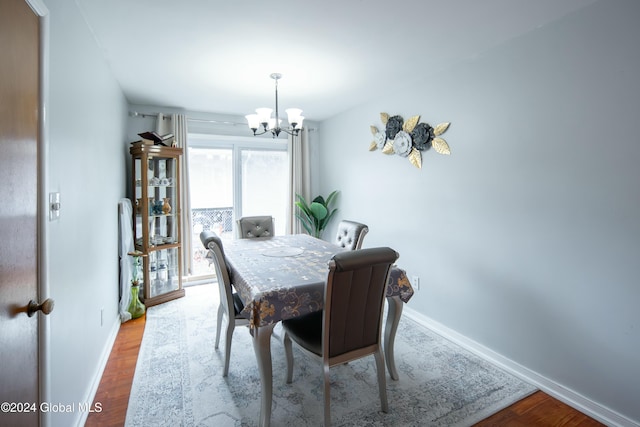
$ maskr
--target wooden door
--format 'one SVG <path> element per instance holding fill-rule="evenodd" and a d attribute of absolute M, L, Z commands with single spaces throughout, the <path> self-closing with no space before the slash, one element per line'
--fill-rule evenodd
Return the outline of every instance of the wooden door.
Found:
<path fill-rule="evenodd" d="M 23 426 L 35 426 L 39 424 L 38 397 L 38 316 L 27 317 L 26 309 L 30 300 L 38 300 L 38 148 L 39 94 L 39 19 L 24 0 L 0 0 L 0 290 L 0 405 L 0 425 Z"/>

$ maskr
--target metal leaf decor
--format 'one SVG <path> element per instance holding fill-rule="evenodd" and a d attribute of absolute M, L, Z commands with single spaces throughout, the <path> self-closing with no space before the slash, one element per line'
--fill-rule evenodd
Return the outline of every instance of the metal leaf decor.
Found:
<path fill-rule="evenodd" d="M 384 126 L 382 132 L 374 125 L 369 126 L 375 140 L 370 144 L 369 151 L 375 151 L 380 149 L 386 155 L 397 154 L 408 159 L 416 168 L 421 169 L 422 165 L 422 151 L 428 151 L 432 146 L 438 154 L 451 155 L 449 144 L 439 136 L 446 132 L 451 122 L 443 122 L 432 128 L 427 122 L 419 123 L 420 119 L 419 115 L 412 116 L 405 121 L 400 115 L 391 116 L 387 113 L 381 111 L 380 118 Z"/>
<path fill-rule="evenodd" d="M 445 122 L 445 123 L 438 124 L 434 129 L 434 135 L 437 136 L 442 135 L 448 128 L 450 124 L 449 122 Z"/>
<path fill-rule="evenodd" d="M 375 139 L 371 144 L 369 148 L 369 151 L 374 151 L 377 149 L 377 145 Z M 371 124 L 370 129 L 371 133 L 375 136 L 378 132 L 378 128 L 372 125 Z"/>
<path fill-rule="evenodd" d="M 421 167 L 422 160 L 420 151 L 413 147 L 408 157 L 411 163 L 416 167 L 420 169 Z"/>
<path fill-rule="evenodd" d="M 450 153 L 450 149 L 446 141 L 439 137 L 437 137 L 433 139 L 432 144 L 436 152 L 440 154 L 449 155 Z"/>
<path fill-rule="evenodd" d="M 418 114 L 417 116 L 413 116 L 408 119 L 408 120 L 404 122 L 403 130 L 408 133 L 411 133 L 419 122 L 420 117 Z"/>
<path fill-rule="evenodd" d="M 387 141 L 382 151 L 385 154 L 393 154 L 394 152 L 393 147 L 393 143 L 389 141 Z"/>

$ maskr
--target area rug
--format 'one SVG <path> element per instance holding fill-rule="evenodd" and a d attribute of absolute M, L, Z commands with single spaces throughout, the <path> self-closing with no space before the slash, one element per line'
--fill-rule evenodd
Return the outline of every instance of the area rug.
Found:
<path fill-rule="evenodd" d="M 260 409 L 260 382 L 249 331 L 245 326 L 236 328 L 233 337 L 229 375 L 222 378 L 224 350 L 223 338 L 219 350 L 214 350 L 217 302 L 217 284 L 186 287 L 186 297 L 148 308 L 146 324 L 131 392 L 125 425 L 130 427 L 147 426 L 253 426 L 258 424 Z M 404 316 L 400 321 L 395 346 L 396 363 L 400 379 L 393 382 L 387 373 L 388 413 L 381 413 L 374 360 L 372 356 L 331 369 L 331 417 L 334 426 L 470 426 L 533 392 L 535 388 L 474 355 Z M 294 375 L 292 384 L 285 384 L 286 367 L 281 330 L 277 325 L 272 339 L 273 387 L 272 426 L 315 426 L 323 424 L 322 370 L 321 365 L 294 348 Z"/>

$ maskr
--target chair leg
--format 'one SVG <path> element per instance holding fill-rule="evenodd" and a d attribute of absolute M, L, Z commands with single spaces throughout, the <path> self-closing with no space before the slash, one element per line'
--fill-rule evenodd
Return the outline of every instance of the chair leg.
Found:
<path fill-rule="evenodd" d="M 288 384 L 292 383 L 293 365 L 292 342 L 288 334 L 285 331 L 283 339 L 283 344 L 285 352 L 286 358 L 287 368 L 286 383 Z"/>
<path fill-rule="evenodd" d="M 388 404 L 386 388 L 386 375 L 384 358 L 381 348 L 374 354 L 376 364 L 376 368 L 378 379 L 379 391 L 381 403 L 382 411 L 387 414 L 388 410 Z"/>
<path fill-rule="evenodd" d="M 216 334 L 215 345 L 214 349 L 218 349 L 219 345 L 219 341 L 224 310 L 222 304 L 220 304 L 218 308 L 217 317 Z"/>
<path fill-rule="evenodd" d="M 324 393 L 323 391 L 324 399 L 324 426 L 327 427 L 331 426 L 330 405 L 330 369 L 328 363 L 323 363 L 324 377 Z"/>
<path fill-rule="evenodd" d="M 226 331 L 225 350 L 224 369 L 223 373 L 223 377 L 227 377 L 229 369 L 230 356 L 232 339 L 233 334 L 235 326 L 235 319 L 229 319 Z"/>

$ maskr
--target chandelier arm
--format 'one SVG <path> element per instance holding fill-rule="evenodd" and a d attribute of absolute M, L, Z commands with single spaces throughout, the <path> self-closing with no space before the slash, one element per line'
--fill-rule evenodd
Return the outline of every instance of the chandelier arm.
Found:
<path fill-rule="evenodd" d="M 279 130 L 293 136 L 298 136 L 299 132 L 299 129 L 297 129 L 289 130 L 285 128 L 284 128 L 279 129 Z"/>

